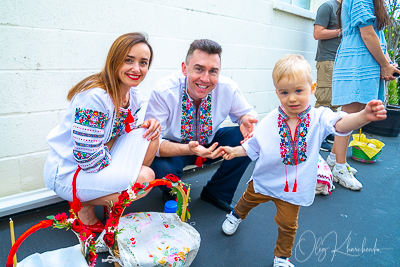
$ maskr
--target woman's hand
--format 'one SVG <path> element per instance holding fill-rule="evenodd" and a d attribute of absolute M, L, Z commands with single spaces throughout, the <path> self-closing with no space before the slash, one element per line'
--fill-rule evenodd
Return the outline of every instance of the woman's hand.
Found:
<path fill-rule="evenodd" d="M 394 73 L 398 73 L 400 76 L 400 70 L 397 69 L 394 65 L 394 64 L 392 65 L 388 62 L 389 63 L 385 65 L 381 67 L 380 76 L 381 79 L 387 81 L 396 79 L 397 78 L 393 76 Z"/>
<path fill-rule="evenodd" d="M 160 122 L 153 118 L 151 119 L 149 119 L 143 122 L 141 126 L 143 128 L 147 128 L 147 130 L 143 136 L 143 138 L 146 138 L 147 136 L 147 140 L 152 141 L 153 141 L 159 138 L 161 131 Z"/>

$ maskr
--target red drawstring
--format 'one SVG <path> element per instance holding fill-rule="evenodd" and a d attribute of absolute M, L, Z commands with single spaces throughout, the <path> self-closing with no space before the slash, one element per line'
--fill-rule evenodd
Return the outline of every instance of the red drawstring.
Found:
<path fill-rule="evenodd" d="M 134 119 L 131 113 L 131 111 L 132 110 L 128 109 L 128 114 L 124 121 L 122 122 L 127 125 L 125 127 L 125 132 L 128 133 L 131 131 L 132 131 L 130 124 L 134 122 Z"/>
<path fill-rule="evenodd" d="M 73 200 L 71 204 L 70 205 L 71 210 L 73 210 L 73 212 L 77 214 L 81 209 L 82 207 L 82 205 L 80 201 L 76 195 L 76 181 L 78 174 L 81 169 L 81 168 L 79 165 L 74 175 L 72 184 L 73 188 Z"/>
<path fill-rule="evenodd" d="M 294 140 L 293 140 L 290 128 L 285 119 L 285 123 L 288 125 L 290 137 L 292 141 L 294 155 L 295 165 L 296 170 L 295 173 L 295 180 L 292 192 L 297 192 L 297 173 L 298 155 L 298 151 L 296 151 L 295 146 Z M 285 168 L 285 173 L 286 181 L 285 185 L 284 192 L 289 192 L 289 186 L 287 178 L 287 167 L 285 163 L 284 162 Z M 297 128 L 301 120 L 298 118 L 299 121 L 297 123 L 295 131 L 295 135 L 297 132 Z"/>
<path fill-rule="evenodd" d="M 287 168 L 286 164 L 284 164 L 285 166 L 285 172 L 286 182 L 284 190 L 284 192 L 289 192 L 289 187 L 287 179 Z"/>

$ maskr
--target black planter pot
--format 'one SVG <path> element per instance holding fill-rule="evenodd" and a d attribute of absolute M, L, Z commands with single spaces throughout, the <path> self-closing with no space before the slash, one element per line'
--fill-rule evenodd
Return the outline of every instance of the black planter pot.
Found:
<path fill-rule="evenodd" d="M 375 121 L 368 124 L 363 127 L 362 128 L 363 131 L 380 136 L 395 137 L 399 136 L 400 132 L 400 106 L 394 105 L 387 105 L 387 117 L 385 120 L 379 121 Z"/>

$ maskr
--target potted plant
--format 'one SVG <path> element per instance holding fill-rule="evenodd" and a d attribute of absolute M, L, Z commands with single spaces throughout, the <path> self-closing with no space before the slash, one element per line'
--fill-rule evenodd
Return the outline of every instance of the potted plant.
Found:
<path fill-rule="evenodd" d="M 373 122 L 363 127 L 363 130 L 370 133 L 383 136 L 396 137 L 400 135 L 400 80 L 394 80 L 387 83 L 386 98 L 385 104 L 387 111 L 387 116 L 386 120 Z M 400 56 L 399 52 L 400 44 L 400 1 L 396 0 L 387 0 L 387 7 L 392 25 L 387 26 L 385 30 L 385 35 L 387 43 L 387 50 L 392 62 L 396 62 L 400 66 Z"/>

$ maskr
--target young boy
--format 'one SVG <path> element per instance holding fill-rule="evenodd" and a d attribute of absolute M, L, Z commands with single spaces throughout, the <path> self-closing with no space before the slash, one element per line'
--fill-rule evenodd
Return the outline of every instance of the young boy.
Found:
<path fill-rule="evenodd" d="M 276 63 L 272 74 L 276 92 L 281 104 L 278 108 L 272 111 L 261 121 L 256 129 L 254 136 L 244 142 L 241 146 L 233 147 L 223 147 L 224 153 L 223 157 L 227 160 L 242 156 L 249 156 L 253 161 L 258 159 L 247 189 L 222 225 L 223 232 L 228 235 L 234 234 L 240 222 L 247 216 L 251 209 L 264 202 L 273 201 L 277 209 L 275 220 L 278 226 L 278 236 L 274 252 L 274 266 L 294 266 L 290 261 L 296 233 L 298 226 L 298 215 L 300 206 L 308 206 L 313 203 L 317 178 L 317 169 L 319 150 L 322 142 L 329 134 L 333 134 L 342 136 L 347 135 L 353 130 L 361 127 L 371 121 L 386 119 L 386 111 L 381 101 L 377 100 L 370 101 L 362 111 L 352 114 L 348 114 L 344 112 L 335 113 L 330 109 L 323 107 L 316 109 L 311 107 L 309 103 L 310 97 L 315 91 L 315 85 L 312 85 L 311 67 L 301 55 L 287 55 Z"/>

